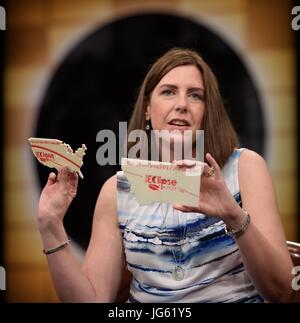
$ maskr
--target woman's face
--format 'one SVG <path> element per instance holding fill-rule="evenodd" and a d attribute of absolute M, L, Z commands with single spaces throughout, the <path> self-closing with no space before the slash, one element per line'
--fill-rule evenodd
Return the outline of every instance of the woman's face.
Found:
<path fill-rule="evenodd" d="M 146 116 L 151 119 L 152 128 L 155 130 L 166 130 L 170 131 L 175 130 L 200 130 L 205 109 L 204 98 L 204 88 L 202 76 L 200 72 L 195 66 L 189 65 L 184 66 L 179 66 L 171 70 L 164 76 L 153 90 L 147 110 Z"/>

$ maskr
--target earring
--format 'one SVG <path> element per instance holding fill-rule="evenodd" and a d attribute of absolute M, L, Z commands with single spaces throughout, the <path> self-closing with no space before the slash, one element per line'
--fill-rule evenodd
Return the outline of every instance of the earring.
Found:
<path fill-rule="evenodd" d="M 151 129 L 150 122 L 150 120 L 146 120 L 146 125 L 145 130 L 148 131 Z"/>

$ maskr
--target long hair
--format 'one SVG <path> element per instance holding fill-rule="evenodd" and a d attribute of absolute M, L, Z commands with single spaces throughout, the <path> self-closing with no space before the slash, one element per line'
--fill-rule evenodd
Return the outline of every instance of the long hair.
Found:
<path fill-rule="evenodd" d="M 234 149 L 239 147 L 239 140 L 225 109 L 223 103 L 218 84 L 215 76 L 209 67 L 198 53 L 190 49 L 173 48 L 160 57 L 151 67 L 146 76 L 140 88 L 133 112 L 129 122 L 128 133 L 133 130 L 138 129 L 144 130 L 146 126 L 146 120 L 145 115 L 151 95 L 154 89 L 163 77 L 174 68 L 179 66 L 190 65 L 195 66 L 200 72 L 202 76 L 204 84 L 204 97 L 205 109 L 202 124 L 202 130 L 204 130 L 204 155 L 208 152 L 213 156 L 221 168 L 222 168 Z M 128 151 L 135 144 L 133 143 L 128 143 Z M 148 141 L 150 141 L 150 137 L 148 134 Z"/>

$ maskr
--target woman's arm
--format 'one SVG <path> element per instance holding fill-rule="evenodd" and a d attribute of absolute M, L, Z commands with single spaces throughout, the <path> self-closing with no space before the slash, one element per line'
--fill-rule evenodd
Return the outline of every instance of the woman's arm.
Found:
<path fill-rule="evenodd" d="M 122 249 L 122 244 L 120 231 L 118 227 L 116 213 L 116 181 L 113 176 L 103 186 L 99 196 L 95 210 L 91 241 L 82 267 L 75 257 L 70 247 L 67 247 L 54 253 L 47 255 L 48 263 L 55 289 L 60 300 L 66 302 L 105 302 L 112 301 L 117 291 L 124 265 L 124 259 Z M 45 249 L 56 247 L 68 239 L 63 224 L 63 218 L 69 205 L 76 194 L 77 184 L 77 175 L 69 173 L 65 168 L 59 172 L 57 177 L 58 181 L 55 178 L 55 174 L 50 174 L 48 182 L 41 195 L 38 218 L 38 223 Z"/>
<path fill-rule="evenodd" d="M 253 151 L 246 150 L 240 155 L 239 166 L 239 179 L 241 196 L 244 209 L 248 211 L 251 216 L 251 223 L 248 229 L 237 240 L 243 260 L 248 273 L 259 292 L 269 301 L 287 301 L 292 291 L 291 284 L 292 278 L 292 262 L 287 249 L 286 240 L 279 215 L 272 180 L 264 159 Z M 237 212 L 236 219 L 240 216 Z"/>
<path fill-rule="evenodd" d="M 122 238 L 119 226 L 117 215 L 116 186 L 116 177 L 112 176 L 104 185 L 99 197 L 95 210 L 93 227 L 91 240 L 87 252 L 83 265 L 83 271 L 94 287 L 96 292 L 96 300 L 103 302 L 111 302 L 115 301 L 123 278 L 123 274 L 126 266 Z"/>

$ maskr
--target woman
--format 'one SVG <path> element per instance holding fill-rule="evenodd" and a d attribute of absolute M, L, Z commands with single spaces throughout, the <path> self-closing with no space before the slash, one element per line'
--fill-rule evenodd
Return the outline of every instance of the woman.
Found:
<path fill-rule="evenodd" d="M 96 205 L 91 239 L 82 267 L 76 261 L 71 250 L 63 224 L 63 217 L 76 194 L 77 176 L 66 169 L 59 171 L 57 176 L 52 172 L 41 195 L 38 216 L 38 222 L 55 288 L 60 299 L 69 302 L 114 302 L 123 280 L 124 268 L 128 267 L 132 275 L 129 302 L 238 302 L 287 301 L 291 291 L 291 262 L 278 212 L 271 178 L 264 159 L 254 152 L 246 149 L 238 149 L 238 140 L 223 106 L 217 83 L 209 67 L 195 51 L 181 49 L 172 49 L 155 62 L 148 73 L 141 87 L 129 126 L 129 132 L 134 129 L 146 129 L 149 137 L 150 129 L 171 131 L 175 129 L 181 131 L 203 129 L 205 134 L 205 156 L 207 164 L 201 179 L 201 192 L 198 208 L 162 203 L 153 203 L 149 205 L 139 205 L 130 189 L 130 183 L 121 171 L 103 185 Z M 194 162 L 180 161 L 177 167 L 191 167 Z"/>

